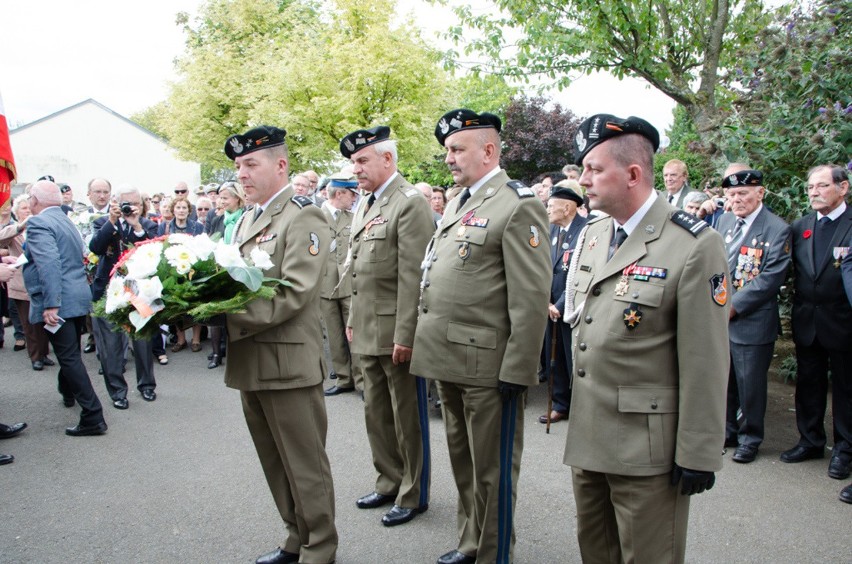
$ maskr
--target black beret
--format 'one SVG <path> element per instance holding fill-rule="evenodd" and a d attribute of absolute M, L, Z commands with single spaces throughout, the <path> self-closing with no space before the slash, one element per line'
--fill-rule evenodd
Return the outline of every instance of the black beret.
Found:
<path fill-rule="evenodd" d="M 762 186 L 762 173 L 757 170 L 743 170 L 730 175 L 724 178 L 722 182 L 722 188 L 728 188 L 738 186 Z"/>
<path fill-rule="evenodd" d="M 576 165 L 581 165 L 584 158 L 592 148 L 608 139 L 624 134 L 639 134 L 650 140 L 655 152 L 659 148 L 660 140 L 658 131 L 646 120 L 633 116 L 624 119 L 608 114 L 597 114 L 586 119 L 580 126 L 574 140 L 574 157 Z"/>
<path fill-rule="evenodd" d="M 39 178 L 38 177 L 38 181 L 47 181 L 54 182 L 55 184 L 55 180 L 53 176 L 51 175 L 44 175 Z"/>
<path fill-rule="evenodd" d="M 573 190 L 573 189 L 565 187 L 558 187 L 554 189 L 549 198 L 553 198 L 574 201 L 578 205 L 582 205 L 584 199 Z"/>
<path fill-rule="evenodd" d="M 224 150 L 226 154 L 231 160 L 235 160 L 236 157 L 245 155 L 255 151 L 285 144 L 286 130 L 272 126 L 258 126 L 248 131 L 242 135 L 233 135 L 228 138 L 225 143 Z"/>
<path fill-rule="evenodd" d="M 350 133 L 341 139 L 340 144 L 340 150 L 342 155 L 346 158 L 350 158 L 353 154 L 370 145 L 390 139 L 391 128 L 387 126 L 377 126 L 372 128 L 358 130 Z"/>
<path fill-rule="evenodd" d="M 477 114 L 471 110 L 462 108 L 450 111 L 443 115 L 436 126 L 435 131 L 435 136 L 441 146 L 444 146 L 446 138 L 463 129 L 473 129 L 494 128 L 499 133 L 503 127 L 500 118 L 493 114 L 487 113 Z"/>
<path fill-rule="evenodd" d="M 71 191 L 71 187 L 69 185 L 65 184 L 61 184 L 59 185 L 60 191 L 61 193 L 65 193 Z"/>

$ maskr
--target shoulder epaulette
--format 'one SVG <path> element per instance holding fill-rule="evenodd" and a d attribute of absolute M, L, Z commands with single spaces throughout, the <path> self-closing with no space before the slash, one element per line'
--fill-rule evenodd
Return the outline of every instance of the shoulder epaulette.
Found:
<path fill-rule="evenodd" d="M 700 232 L 709 227 L 707 223 L 693 215 L 681 210 L 674 213 L 670 216 L 671 221 L 690 232 L 693 236 L 697 236 Z"/>
<path fill-rule="evenodd" d="M 516 191 L 518 197 L 523 198 L 531 197 L 535 196 L 535 192 L 520 181 L 515 180 L 507 182 L 507 186 L 511 188 Z"/>
<path fill-rule="evenodd" d="M 300 209 L 306 206 L 315 204 L 315 203 L 306 196 L 298 195 L 294 195 L 291 199 L 295 204 L 299 206 Z"/>

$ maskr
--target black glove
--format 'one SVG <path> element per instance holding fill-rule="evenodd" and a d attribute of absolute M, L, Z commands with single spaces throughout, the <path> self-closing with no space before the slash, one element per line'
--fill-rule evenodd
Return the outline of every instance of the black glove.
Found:
<path fill-rule="evenodd" d="M 700 471 L 683 468 L 675 464 L 672 472 L 671 483 L 674 487 L 681 481 L 681 495 L 692 495 L 701 493 L 712 488 L 715 482 L 715 476 L 714 472 Z"/>
<path fill-rule="evenodd" d="M 521 395 L 527 388 L 526 386 L 502 381 L 498 381 L 498 390 L 504 403 Z"/>

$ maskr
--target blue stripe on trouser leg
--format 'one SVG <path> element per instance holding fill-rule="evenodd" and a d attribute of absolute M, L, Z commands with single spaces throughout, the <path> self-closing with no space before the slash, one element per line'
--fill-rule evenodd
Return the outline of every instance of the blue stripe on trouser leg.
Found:
<path fill-rule="evenodd" d="M 500 450 L 500 472 L 498 496 L 498 530 L 496 563 L 508 563 L 510 559 L 510 550 L 513 526 L 512 493 L 513 449 L 518 398 L 514 397 L 503 403 L 503 407 L 501 423 Z"/>
<path fill-rule="evenodd" d="M 431 470 L 429 425 L 428 414 L 428 393 L 426 380 L 421 377 L 415 377 L 417 398 L 417 406 L 421 432 L 421 438 L 423 453 L 423 460 L 420 478 L 420 490 L 419 507 L 425 507 L 428 503 L 429 497 L 430 475 Z"/>

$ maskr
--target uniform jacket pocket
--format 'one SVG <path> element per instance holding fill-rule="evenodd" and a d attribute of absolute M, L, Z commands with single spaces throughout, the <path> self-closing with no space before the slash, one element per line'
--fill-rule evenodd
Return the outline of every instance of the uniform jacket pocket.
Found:
<path fill-rule="evenodd" d="M 670 463 L 674 459 L 675 433 L 677 424 L 679 403 L 677 387 L 640 387 L 618 386 L 618 456 L 622 463 L 639 466 L 661 466 Z"/>

